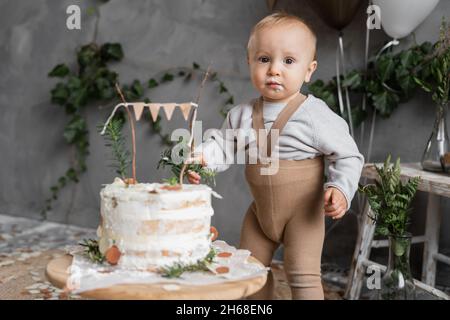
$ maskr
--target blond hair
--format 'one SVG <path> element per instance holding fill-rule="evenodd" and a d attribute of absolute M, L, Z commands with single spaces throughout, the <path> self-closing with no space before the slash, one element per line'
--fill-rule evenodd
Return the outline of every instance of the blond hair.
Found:
<path fill-rule="evenodd" d="M 313 38 L 314 44 L 314 49 L 313 60 L 316 60 L 316 50 L 317 37 L 314 31 L 309 24 L 299 17 L 285 12 L 276 12 L 265 17 L 261 20 L 255 25 L 253 27 L 250 34 L 249 39 L 247 46 L 247 52 L 248 52 L 251 40 L 255 33 L 260 30 L 264 28 L 269 26 L 273 26 L 279 24 L 300 24 L 305 27 L 309 31 Z"/>

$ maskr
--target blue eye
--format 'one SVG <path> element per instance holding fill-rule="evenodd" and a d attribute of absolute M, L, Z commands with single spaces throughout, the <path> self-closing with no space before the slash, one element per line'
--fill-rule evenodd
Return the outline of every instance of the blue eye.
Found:
<path fill-rule="evenodd" d="M 268 63 L 270 60 L 268 57 L 264 56 L 263 57 L 259 57 L 258 60 L 260 62 L 264 63 Z"/>
<path fill-rule="evenodd" d="M 295 62 L 296 61 L 292 58 L 286 58 L 285 61 L 286 64 L 291 64 Z"/>

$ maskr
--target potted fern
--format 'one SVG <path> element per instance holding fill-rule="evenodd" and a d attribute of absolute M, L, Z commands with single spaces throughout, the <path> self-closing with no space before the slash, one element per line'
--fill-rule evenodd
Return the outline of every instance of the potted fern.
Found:
<path fill-rule="evenodd" d="M 390 163 L 391 157 L 389 154 L 382 167 L 375 167 L 378 174 L 378 178 L 374 184 L 370 184 L 363 186 L 359 185 L 359 191 L 366 195 L 371 208 L 369 212 L 369 216 L 376 225 L 375 232 L 376 235 L 387 236 L 389 240 L 389 258 L 387 270 L 381 281 L 381 290 L 379 290 L 379 298 L 392 300 L 405 299 L 415 299 L 415 288 L 410 269 L 409 256 L 412 235 L 408 231 L 410 220 L 411 203 L 416 193 L 420 177 L 413 178 L 404 183 L 401 181 L 400 158 L 397 159 L 394 165 Z"/>

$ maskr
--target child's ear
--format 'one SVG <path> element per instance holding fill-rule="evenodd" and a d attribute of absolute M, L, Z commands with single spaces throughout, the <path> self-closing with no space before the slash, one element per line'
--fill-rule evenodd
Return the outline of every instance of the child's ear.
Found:
<path fill-rule="evenodd" d="M 315 60 L 311 62 L 307 70 L 305 77 L 305 82 L 308 83 L 309 83 L 312 75 L 317 68 L 317 61 Z"/>

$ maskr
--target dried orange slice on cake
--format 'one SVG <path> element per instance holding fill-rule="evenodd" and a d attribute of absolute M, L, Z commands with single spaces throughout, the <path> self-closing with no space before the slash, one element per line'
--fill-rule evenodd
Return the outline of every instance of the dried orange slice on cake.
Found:
<path fill-rule="evenodd" d="M 220 274 L 224 274 L 229 272 L 229 268 L 226 266 L 221 266 L 219 267 L 218 267 L 215 269 L 216 273 Z"/>
<path fill-rule="evenodd" d="M 213 226 L 211 226 L 210 229 L 210 234 L 212 234 L 212 236 L 211 241 L 215 241 L 218 237 L 219 234 L 217 229 Z"/>
<path fill-rule="evenodd" d="M 108 263 L 112 265 L 116 265 L 120 259 L 121 253 L 116 245 L 112 245 L 107 251 L 106 250 L 105 257 Z"/>
<path fill-rule="evenodd" d="M 233 254 L 230 252 L 221 252 L 217 254 L 217 256 L 223 258 L 227 258 L 231 256 Z"/>

